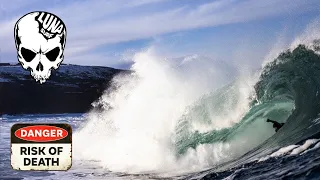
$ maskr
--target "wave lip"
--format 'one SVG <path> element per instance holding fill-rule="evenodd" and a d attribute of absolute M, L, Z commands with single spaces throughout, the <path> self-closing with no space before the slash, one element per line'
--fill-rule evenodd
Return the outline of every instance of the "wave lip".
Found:
<path fill-rule="evenodd" d="M 292 104 L 291 111 L 285 112 L 289 116 L 282 121 L 287 123 L 276 133 L 240 157 L 226 163 L 220 165 L 215 168 L 216 171 L 222 171 L 239 165 L 257 160 L 264 161 L 270 158 L 280 156 L 288 153 L 292 155 L 305 153 L 309 147 L 316 143 L 320 136 L 320 124 L 317 122 L 320 117 L 320 57 L 316 50 L 299 44 L 293 51 L 288 50 L 282 53 L 272 62 L 268 63 L 261 74 L 260 79 L 255 86 L 255 90 L 257 98 L 255 103 L 253 103 L 253 107 L 272 103 L 276 110 L 273 115 L 282 115 L 284 112 L 277 108 L 279 102 Z M 316 149 L 317 143 L 314 147 Z"/>
<path fill-rule="evenodd" d="M 221 161 L 213 164 L 216 170 L 221 170 L 232 167 L 258 159 L 265 160 L 270 157 L 274 157 L 290 152 L 293 154 L 298 154 L 305 150 L 304 146 L 294 145 L 312 137 L 320 132 L 320 127 L 316 120 L 320 118 L 320 57 L 316 50 L 317 43 L 310 48 L 300 44 L 295 49 L 282 52 L 276 59 L 265 66 L 258 81 L 254 86 L 255 95 L 249 104 L 250 106 L 247 112 L 233 126 L 201 132 L 192 128 L 192 121 L 196 121 L 205 117 L 205 107 L 215 108 L 216 104 L 223 107 L 225 98 L 225 94 L 233 100 L 231 104 L 237 104 L 237 92 L 232 92 L 234 84 L 226 87 L 217 92 L 204 97 L 187 110 L 187 114 L 183 115 L 177 129 L 177 137 L 175 142 L 179 156 L 189 153 L 190 148 L 196 151 L 198 147 L 208 144 L 215 144 L 224 143 L 229 147 L 224 149 L 227 153 L 227 157 Z M 267 118 L 273 119 L 282 122 L 286 124 L 275 134 L 270 124 L 266 123 Z M 210 122 L 209 116 L 206 120 Z M 219 109 L 215 112 L 219 113 Z M 195 116 L 194 113 L 199 114 Z"/>

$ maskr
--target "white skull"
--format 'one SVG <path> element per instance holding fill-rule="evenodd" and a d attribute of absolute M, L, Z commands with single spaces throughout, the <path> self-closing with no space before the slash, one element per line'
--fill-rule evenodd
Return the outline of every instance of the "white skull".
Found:
<path fill-rule="evenodd" d="M 15 42 L 18 54 L 18 59 L 23 68 L 30 71 L 31 74 L 36 81 L 40 81 L 41 84 L 45 82 L 51 75 L 51 69 L 57 69 L 63 61 L 63 51 L 65 47 L 66 37 L 66 29 L 64 24 L 60 18 L 50 13 L 44 12 L 32 12 L 27 14 L 18 20 L 15 26 L 14 32 Z M 59 24 L 63 26 L 61 31 L 57 33 L 57 28 Z M 39 19 L 39 15 L 42 19 L 42 23 Z"/>

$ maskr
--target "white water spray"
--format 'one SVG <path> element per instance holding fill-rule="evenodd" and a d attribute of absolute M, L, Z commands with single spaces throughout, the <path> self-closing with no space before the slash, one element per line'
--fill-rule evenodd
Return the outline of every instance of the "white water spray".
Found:
<path fill-rule="evenodd" d="M 135 63 L 132 67 L 133 73 L 130 75 L 124 75 L 114 78 L 112 87 L 107 90 L 98 103 L 102 104 L 105 109 L 101 114 L 94 111 L 88 114 L 88 121 L 81 130 L 75 133 L 74 139 L 75 159 L 83 159 L 100 161 L 103 166 L 112 171 L 117 171 L 133 173 L 150 172 L 164 172 L 180 170 L 185 171 L 198 170 L 218 163 L 229 157 L 230 145 L 227 143 L 219 143 L 199 146 L 194 150 L 188 151 L 184 156 L 177 159 L 172 141 L 178 121 L 186 108 L 205 94 L 224 85 L 232 80 L 227 69 L 221 69 L 221 62 L 209 60 L 199 59 L 191 61 L 184 61 L 177 66 L 165 59 L 159 56 L 151 48 L 147 51 L 136 54 L 134 58 Z M 216 126 L 221 122 L 220 127 L 232 125 L 241 119 L 234 116 L 240 116 L 242 112 L 236 112 L 236 114 L 230 114 L 230 118 L 224 116 L 226 122 L 221 118 L 212 125 Z M 243 92 L 243 97 L 247 98 L 251 88 L 248 84 L 240 87 L 239 91 Z M 247 107 L 247 102 L 240 101 L 242 107 Z M 245 111 L 245 108 L 240 110 Z"/>

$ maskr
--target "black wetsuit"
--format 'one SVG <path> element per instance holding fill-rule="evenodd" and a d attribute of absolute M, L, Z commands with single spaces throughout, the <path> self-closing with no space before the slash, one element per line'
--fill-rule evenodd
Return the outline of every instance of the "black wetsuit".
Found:
<path fill-rule="evenodd" d="M 281 123 L 268 119 L 267 122 L 269 122 L 273 123 L 273 128 L 275 128 L 276 133 L 284 124 L 285 123 Z"/>

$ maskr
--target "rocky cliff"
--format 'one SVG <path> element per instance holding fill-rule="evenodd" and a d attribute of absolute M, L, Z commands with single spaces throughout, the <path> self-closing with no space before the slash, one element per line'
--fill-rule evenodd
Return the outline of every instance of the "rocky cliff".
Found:
<path fill-rule="evenodd" d="M 2 63 L 0 66 L 0 114 L 18 114 L 51 113 L 80 113 L 88 111 L 91 107 L 91 103 L 101 96 L 102 92 L 107 88 L 113 76 L 119 73 L 125 73 L 129 71 L 126 71 L 105 67 L 69 65 L 61 65 L 58 70 L 53 70 L 50 79 L 43 84 L 37 82 L 30 76 L 30 72 L 25 70 L 19 65 L 13 65 Z"/>

